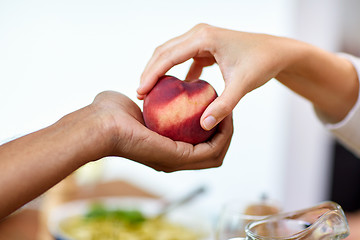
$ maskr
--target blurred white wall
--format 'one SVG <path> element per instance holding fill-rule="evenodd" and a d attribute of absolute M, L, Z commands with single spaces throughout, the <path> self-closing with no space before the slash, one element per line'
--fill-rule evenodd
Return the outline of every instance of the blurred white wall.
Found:
<path fill-rule="evenodd" d="M 218 26 L 244 31 L 260 32 L 291 37 L 297 37 L 297 0 L 237 0 L 215 1 L 211 0 L 191 1 L 147 1 L 143 0 L 127 1 L 87 1 L 83 0 L 73 1 L 40 1 L 1 0 L 0 5 L 0 105 L 1 112 L 0 125 L 0 140 L 4 141 L 44 127 L 58 120 L 63 115 L 89 104 L 98 92 L 109 89 L 122 92 L 128 96 L 141 106 L 141 102 L 137 100 L 135 92 L 142 70 L 156 47 L 169 39 L 185 32 L 198 23 L 203 22 Z M 312 120 L 297 125 L 292 122 L 298 120 L 288 114 L 297 114 L 291 102 L 294 97 L 285 88 L 275 81 L 271 81 L 265 86 L 247 95 L 236 108 L 234 112 L 235 133 L 228 154 L 221 168 L 197 171 L 185 171 L 167 174 L 156 171 L 125 159 L 111 158 L 104 161 L 105 179 L 125 179 L 167 198 L 174 198 L 201 184 L 205 184 L 209 188 L 207 193 L 193 205 L 216 214 L 224 202 L 234 198 L 245 200 L 258 197 L 265 191 L 270 197 L 281 201 L 299 199 L 293 206 L 298 207 L 304 196 L 290 189 L 299 182 L 288 174 L 288 169 L 295 169 L 288 162 L 302 161 L 302 156 L 310 160 L 318 154 L 316 146 L 309 146 L 307 139 L 312 138 L 311 129 L 308 136 L 292 135 L 294 127 L 309 127 L 308 124 L 315 124 L 318 130 L 319 124 Z M 204 72 L 201 78 L 208 81 L 221 93 L 223 86 L 221 74 L 215 65 Z M 184 79 L 189 65 L 188 62 L 171 69 L 168 73 Z M 294 138 L 301 138 L 301 149 L 296 148 L 297 144 Z M 309 155 L 295 156 L 301 152 L 307 152 L 310 147 Z M 310 196 L 307 203 L 317 200 Z M 290 183 L 295 185 L 286 185 L 287 179 L 292 179 Z"/>
<path fill-rule="evenodd" d="M 345 0 L 340 2 L 341 8 L 341 25 L 339 29 L 340 34 L 341 38 L 341 49 L 346 52 L 353 54 L 360 57 L 360 31 L 357 30 L 360 28 L 360 17 L 358 13 L 360 8 L 360 1 L 356 0 Z"/>
<path fill-rule="evenodd" d="M 323 127 L 316 117 L 312 106 L 308 101 L 297 95 L 292 94 L 289 97 L 289 113 L 288 144 L 287 155 L 285 163 L 284 184 L 284 209 L 297 209 L 310 206 L 327 199 L 328 195 L 331 165 L 330 159 L 331 155 L 331 140 L 330 135 Z M 321 0 L 317 1 L 305 0 L 300 0 L 295 3 L 294 30 L 294 37 L 298 39 L 320 47 L 330 51 L 336 51 L 339 41 L 338 33 L 339 19 L 339 11 L 338 0 Z"/>
<path fill-rule="evenodd" d="M 316 117 L 312 105 L 306 100 L 292 93 L 289 97 L 289 112 L 288 144 L 287 155 L 285 163 L 284 184 L 284 209 L 297 209 L 307 207 L 328 199 L 330 195 L 331 173 L 332 164 L 331 160 L 332 154 L 332 136 L 324 128 L 320 122 Z M 339 0 L 320 0 L 316 1 L 306 0 L 298 0 L 294 5 L 295 10 L 294 15 L 294 38 L 307 42 L 329 51 L 334 52 L 338 52 L 342 44 L 342 37 L 344 34 L 344 20 L 343 15 L 347 8 L 354 7 L 350 0 L 343 1 Z"/>

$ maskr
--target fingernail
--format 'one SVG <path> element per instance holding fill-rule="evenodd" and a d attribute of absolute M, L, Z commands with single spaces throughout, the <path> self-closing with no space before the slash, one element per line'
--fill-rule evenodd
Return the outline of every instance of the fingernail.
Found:
<path fill-rule="evenodd" d="M 214 127 L 216 123 L 216 119 L 212 116 L 211 115 L 207 117 L 206 117 L 203 122 L 203 124 L 206 130 L 210 130 Z"/>

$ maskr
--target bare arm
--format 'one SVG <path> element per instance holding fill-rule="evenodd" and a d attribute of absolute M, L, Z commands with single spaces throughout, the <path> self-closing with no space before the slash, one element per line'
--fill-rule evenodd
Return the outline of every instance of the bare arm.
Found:
<path fill-rule="evenodd" d="M 304 43 L 298 43 L 305 45 L 302 53 L 303 57 L 279 73 L 276 78 L 286 86 L 304 97 L 311 101 L 315 107 L 328 117 L 331 122 L 338 122 L 344 118 L 354 105 L 358 98 L 359 84 L 356 71 L 353 65 L 347 60 L 336 55 Z"/>
<path fill-rule="evenodd" d="M 157 170 L 168 172 L 187 169 L 198 169 L 216 167 L 221 165 L 230 143 L 232 134 L 232 121 L 231 116 L 221 125 L 218 132 L 209 142 L 193 145 L 182 142 L 176 142 L 151 131 L 144 126 L 141 112 L 138 106 L 124 95 L 114 92 L 103 92 L 96 97 L 93 103 L 60 119 L 57 123 L 39 131 L 0 146 L 0 194 L 1 198 L 0 211 L 0 219 L 6 216 L 24 204 L 47 190 L 79 167 L 91 161 L 107 156 L 118 156 L 127 158 L 149 166 Z"/>
<path fill-rule="evenodd" d="M 138 91 L 138 98 L 142 99 L 147 94 L 157 81 L 158 77 L 164 74 L 172 67 L 189 59 L 193 58 L 193 63 L 186 78 L 199 78 L 204 67 L 217 63 L 222 73 L 225 83 L 225 88 L 223 92 L 205 111 L 201 118 L 201 124 L 204 129 L 210 129 L 230 113 L 243 96 L 266 83 L 272 78 L 276 78 L 286 86 L 311 101 L 317 109 L 327 115 L 329 119 L 335 122 L 344 118 L 356 101 L 359 89 L 356 71 L 350 62 L 335 55 L 305 43 L 296 40 L 268 35 L 242 32 L 229 30 L 203 24 L 196 26 L 188 32 L 165 43 L 156 49 L 143 73 Z"/>
<path fill-rule="evenodd" d="M 28 135 L 3 145 L 0 148 L 0 165 L 1 173 L 0 177 L 1 193 L 0 218 L 5 216 L 47 190 L 75 170 L 86 163 L 97 158 L 104 156 L 105 152 L 97 151 L 92 147 L 99 137 L 100 132 L 96 131 L 97 127 L 93 121 L 94 114 L 91 111 L 90 106 L 79 111 L 62 119 L 53 125 L 34 133 Z"/>

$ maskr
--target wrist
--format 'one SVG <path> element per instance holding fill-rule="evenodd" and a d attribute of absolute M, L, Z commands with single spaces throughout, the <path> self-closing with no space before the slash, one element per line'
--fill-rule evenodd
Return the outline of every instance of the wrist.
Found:
<path fill-rule="evenodd" d="M 79 165 L 83 165 L 91 161 L 97 160 L 110 154 L 110 139 L 107 137 L 111 127 L 103 122 L 105 122 L 98 109 L 92 105 L 89 105 L 65 116 L 56 123 L 62 131 L 66 134 L 66 138 L 68 138 L 69 149 L 73 154 L 74 161 L 78 161 Z"/>

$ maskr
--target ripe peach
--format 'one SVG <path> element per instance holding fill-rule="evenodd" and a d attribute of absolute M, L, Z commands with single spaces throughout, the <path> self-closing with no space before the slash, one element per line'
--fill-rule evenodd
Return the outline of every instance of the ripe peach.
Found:
<path fill-rule="evenodd" d="M 176 141 L 182 141 L 194 144 L 200 143 L 209 139 L 214 133 L 216 129 L 215 128 L 209 131 L 204 130 L 200 124 L 200 117 L 208 105 L 217 97 L 217 93 L 211 85 L 205 81 L 199 79 L 191 81 L 182 81 L 172 76 L 161 76 L 157 83 L 144 99 L 143 110 L 143 114 L 145 123 L 148 128 L 162 135 L 170 138 Z"/>

